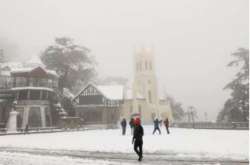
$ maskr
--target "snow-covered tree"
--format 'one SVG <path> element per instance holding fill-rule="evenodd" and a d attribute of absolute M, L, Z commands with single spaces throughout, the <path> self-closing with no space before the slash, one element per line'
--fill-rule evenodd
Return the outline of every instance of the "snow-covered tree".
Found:
<path fill-rule="evenodd" d="M 229 122 L 236 121 L 247 122 L 249 121 L 248 117 L 249 113 L 249 50 L 244 48 L 239 48 L 236 52 L 232 53 L 232 55 L 235 59 L 228 64 L 228 67 L 239 67 L 239 70 L 232 81 L 228 83 L 224 89 L 229 89 L 233 92 L 231 92 L 231 97 L 225 102 L 224 107 L 217 117 L 217 121 L 225 121 Z"/>
<path fill-rule="evenodd" d="M 176 101 L 173 97 L 169 96 L 166 96 L 166 101 L 167 99 L 169 103 L 171 108 L 173 117 L 175 121 L 179 121 L 182 120 L 185 114 L 184 110 L 181 103 Z"/>
<path fill-rule="evenodd" d="M 60 89 L 67 88 L 74 90 L 74 88 L 77 84 L 89 81 L 95 74 L 95 62 L 93 58 L 89 54 L 90 51 L 86 48 L 82 46 L 76 45 L 71 38 L 63 37 L 59 38 L 55 38 L 55 44 L 47 47 L 40 57 L 42 62 L 43 62 L 48 69 L 50 69 L 55 70 L 60 77 L 59 80 L 59 85 Z"/>
<path fill-rule="evenodd" d="M 4 51 L 4 50 L 0 48 L 0 64 L 5 62 Z"/>

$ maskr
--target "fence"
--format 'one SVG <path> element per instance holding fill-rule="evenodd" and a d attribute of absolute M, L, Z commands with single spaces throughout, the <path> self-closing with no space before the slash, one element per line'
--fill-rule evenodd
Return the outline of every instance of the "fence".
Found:
<path fill-rule="evenodd" d="M 196 122 L 192 123 L 188 122 L 184 122 L 180 123 L 174 123 L 173 122 L 172 127 L 183 128 L 187 128 L 204 129 L 227 129 L 244 130 L 248 130 L 249 128 L 249 123 L 247 122 L 237 122 L 225 123 L 221 123 L 205 122 Z"/>

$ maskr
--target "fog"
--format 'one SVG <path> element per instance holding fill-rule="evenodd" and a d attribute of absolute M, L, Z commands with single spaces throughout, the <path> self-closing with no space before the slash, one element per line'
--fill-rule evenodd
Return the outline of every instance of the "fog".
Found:
<path fill-rule="evenodd" d="M 18 49 L 12 53 L 8 54 L 16 57 L 15 59 L 24 61 L 36 56 L 50 44 L 52 44 L 55 37 L 66 36 L 73 38 L 77 43 L 88 47 L 98 63 L 98 74 L 104 76 L 117 76 L 126 77 L 132 80 L 133 74 L 133 54 L 136 47 L 153 47 L 156 60 L 157 75 L 159 86 L 186 106 L 193 105 L 197 110 L 201 118 L 206 111 L 210 120 L 214 120 L 218 112 L 223 106 L 225 100 L 229 97 L 229 92 L 223 91 L 223 87 L 232 79 L 235 72 L 231 69 L 226 67 L 227 63 L 231 60 L 230 54 L 240 47 L 244 47 L 248 48 L 248 0 L 165 0 L 153 1 L 155 0 L 107 0 L 103 1 L 91 0 L 22 0 L 7 0 L 9 1 L 0 0 L 0 43 L 4 40 L 8 40 L 11 49 Z"/>

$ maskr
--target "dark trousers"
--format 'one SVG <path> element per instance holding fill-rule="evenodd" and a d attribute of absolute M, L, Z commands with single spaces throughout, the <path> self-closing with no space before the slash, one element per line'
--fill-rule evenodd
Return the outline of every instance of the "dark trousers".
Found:
<path fill-rule="evenodd" d="M 143 152 L 143 148 L 142 150 L 143 145 L 143 141 L 141 140 L 135 140 L 134 145 L 134 151 L 136 152 L 140 159 L 141 157 L 142 159 Z M 139 147 L 139 151 L 138 149 Z"/>
<path fill-rule="evenodd" d="M 166 126 L 167 135 L 168 134 L 170 134 L 169 127 Z"/>
<path fill-rule="evenodd" d="M 161 131 L 159 127 L 155 127 L 153 133 L 153 135 L 156 131 L 157 129 L 160 135 L 161 133 Z"/>
<path fill-rule="evenodd" d="M 122 127 L 122 135 L 125 135 L 126 133 L 126 127 Z"/>

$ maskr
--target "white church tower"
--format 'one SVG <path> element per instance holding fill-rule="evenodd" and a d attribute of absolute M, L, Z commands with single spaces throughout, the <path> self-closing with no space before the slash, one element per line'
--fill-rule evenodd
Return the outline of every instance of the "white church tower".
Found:
<path fill-rule="evenodd" d="M 141 114 L 140 115 L 142 119 L 145 123 L 150 123 L 156 117 L 161 119 L 162 118 L 169 117 L 171 113 L 170 114 L 171 111 L 169 106 L 167 106 L 167 102 L 161 101 L 160 100 L 158 93 L 156 73 L 154 57 L 154 53 L 152 49 L 148 48 L 143 48 L 135 51 L 134 62 L 134 75 L 133 90 L 132 88 L 133 94 L 133 113 L 137 114 Z M 164 105 L 160 104 L 164 102 Z"/>
<path fill-rule="evenodd" d="M 154 56 L 153 55 L 152 49 L 147 48 L 143 48 L 140 50 L 136 50 L 135 54 L 134 71 L 135 75 L 134 80 L 134 96 L 137 95 L 141 96 L 145 98 L 148 104 L 157 104 L 158 99 L 157 90 L 157 86 L 155 70 Z"/>
<path fill-rule="evenodd" d="M 159 97 L 158 89 L 158 85 L 156 75 L 156 69 L 155 64 L 154 53 L 152 49 L 148 48 L 142 48 L 136 50 L 134 56 L 134 76 L 132 86 L 133 87 L 125 91 L 126 95 L 121 113 L 121 117 L 129 119 L 134 116 L 140 116 L 143 123 L 148 124 L 152 124 L 153 119 L 156 117 L 160 119 L 164 119 L 167 117 L 172 120 L 171 109 L 167 101 L 163 98 Z"/>

